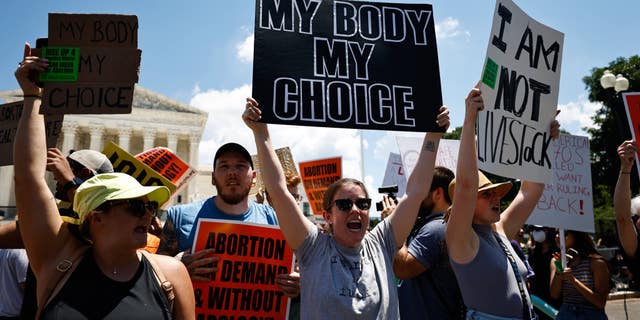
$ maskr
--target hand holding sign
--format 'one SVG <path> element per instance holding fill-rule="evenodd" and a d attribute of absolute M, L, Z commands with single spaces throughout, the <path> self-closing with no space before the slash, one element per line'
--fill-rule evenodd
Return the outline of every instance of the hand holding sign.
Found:
<path fill-rule="evenodd" d="M 246 104 L 244 114 L 243 112 L 242 118 L 245 123 L 251 130 L 255 132 L 263 130 L 266 130 L 266 124 L 257 122 L 261 120 L 261 116 L 262 112 L 259 107 L 259 103 L 254 99 L 249 97 L 245 99 L 247 100 Z"/>
<path fill-rule="evenodd" d="M 637 145 L 635 140 L 626 140 L 617 148 L 617 152 L 621 162 L 621 168 L 620 166 L 621 173 L 625 173 L 625 174 L 629 173 L 632 169 L 637 151 Z"/>
<path fill-rule="evenodd" d="M 33 80 L 32 74 L 45 71 L 49 64 L 47 59 L 43 59 L 31 55 L 31 48 L 29 44 L 25 42 L 24 51 L 24 58 L 17 69 L 14 74 L 25 96 L 40 95 L 41 89 L 37 86 Z"/>
<path fill-rule="evenodd" d="M 479 88 L 479 83 L 477 83 L 475 87 L 471 90 L 465 100 L 466 111 L 466 115 L 475 119 L 477 117 L 478 111 L 484 110 L 484 101 L 482 97 L 481 92 Z"/>
<path fill-rule="evenodd" d="M 192 281 L 207 282 L 212 280 L 211 274 L 218 271 L 217 264 L 220 258 L 213 256 L 215 249 L 205 249 L 192 254 L 190 249 L 186 251 L 182 254 L 181 260 L 186 266 Z"/>

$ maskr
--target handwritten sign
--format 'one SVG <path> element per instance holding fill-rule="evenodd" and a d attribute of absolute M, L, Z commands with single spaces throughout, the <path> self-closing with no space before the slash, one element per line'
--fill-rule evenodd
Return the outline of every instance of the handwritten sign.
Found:
<path fill-rule="evenodd" d="M 253 84 L 253 95 L 262 105 L 262 119 L 269 123 L 312 126 L 374 129 L 382 130 L 443 132 L 435 120 L 442 101 L 440 78 L 432 6 L 427 4 L 403 4 L 359 1 L 319 0 L 256 0 Z"/>
<path fill-rule="evenodd" d="M 407 177 L 413 170 L 417 161 L 422 143 L 424 138 L 410 137 L 403 137 L 397 136 L 396 139 L 402 160 L 402 161 Z M 459 140 L 441 139 L 440 141 L 436 158 L 436 165 L 446 167 L 456 173 L 458 152 L 459 148 Z"/>
<path fill-rule="evenodd" d="M 141 52 L 137 47 L 138 20 L 134 15 L 88 14 L 71 14 L 49 13 L 49 35 L 42 53 L 61 47 L 72 47 L 79 50 L 77 70 L 77 82 L 61 82 L 60 76 L 51 76 L 46 79 L 54 82 L 45 82 L 44 87 L 41 113 L 106 114 L 119 114 L 131 112 L 134 89 L 134 85 L 138 80 Z"/>
<path fill-rule="evenodd" d="M 6 166 L 13 165 L 13 152 L 15 135 L 18 127 L 18 123 L 23 111 L 23 101 L 18 101 L 16 102 L 0 105 L 0 166 Z M 55 147 L 62 128 L 63 120 L 63 115 L 45 115 L 45 126 L 47 147 Z"/>
<path fill-rule="evenodd" d="M 481 85 L 485 108 L 478 116 L 477 144 L 479 168 L 502 176 L 540 182 L 550 182 L 552 178 L 552 166 L 549 150 L 551 139 L 549 132 L 550 125 L 555 116 L 557 105 L 564 35 L 538 22 L 530 17 L 510 0 L 498 0 L 495 7 L 493 24 L 488 45 Z"/>
<path fill-rule="evenodd" d="M 284 175 L 291 174 L 299 176 L 292 154 L 289 147 L 282 147 L 274 150 L 283 169 Z M 252 159 L 254 166 L 254 170 L 257 171 L 257 176 L 256 183 L 252 187 L 249 194 L 253 194 L 257 193 L 259 188 L 264 188 L 264 184 L 262 178 L 260 162 L 257 155 L 252 155 Z"/>
<path fill-rule="evenodd" d="M 628 122 L 632 136 L 633 140 L 637 141 L 640 136 L 640 93 L 636 92 L 629 92 L 627 93 L 623 93 L 623 98 Z M 640 155 L 640 149 L 636 158 L 636 167 L 639 174 L 640 174 L 640 164 L 638 160 Z"/>
<path fill-rule="evenodd" d="M 112 164 L 115 172 L 120 172 L 128 174 L 133 177 L 144 186 L 165 186 L 169 189 L 172 196 L 176 194 L 176 185 L 171 181 L 129 153 L 110 141 L 101 153 L 106 155 L 109 160 Z"/>
<path fill-rule="evenodd" d="M 162 147 L 156 147 L 136 155 L 135 158 L 139 160 L 172 182 L 176 187 L 175 194 L 179 193 L 197 173 L 194 169 L 170 150 L 170 149 Z"/>
<path fill-rule="evenodd" d="M 403 196 L 406 191 L 407 177 L 403 168 L 402 162 L 400 154 L 390 153 L 385 172 L 382 184 L 384 186 L 397 185 L 398 187 L 397 197 L 399 198 Z"/>
<path fill-rule="evenodd" d="M 302 183 L 311 207 L 315 215 L 322 215 L 323 209 L 323 197 L 326 190 L 332 183 L 342 178 L 341 161 L 340 157 L 332 158 L 305 162 L 299 162 Z"/>
<path fill-rule="evenodd" d="M 202 218 L 198 223 L 192 252 L 213 248 L 220 259 L 217 265 L 218 271 L 212 274 L 210 282 L 193 282 L 197 319 L 287 319 L 289 300 L 275 284 L 276 275 L 291 273 L 294 261 L 292 251 L 278 227 L 225 220 L 206 219 Z"/>
<path fill-rule="evenodd" d="M 553 182 L 545 184 L 545 190 L 532 214 L 526 223 L 586 232 L 594 232 L 593 200 L 589 146 L 588 137 L 561 134 L 559 138 L 551 143 L 549 150 L 553 171 Z"/>

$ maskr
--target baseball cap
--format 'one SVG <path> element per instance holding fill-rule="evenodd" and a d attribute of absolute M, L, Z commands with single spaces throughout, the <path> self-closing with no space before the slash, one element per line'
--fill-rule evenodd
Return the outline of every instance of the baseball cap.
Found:
<path fill-rule="evenodd" d="M 72 153 L 67 157 L 79 163 L 88 169 L 92 171 L 94 175 L 104 173 L 112 173 L 114 170 L 112 165 L 108 158 L 103 154 L 99 152 L 91 150 L 83 149 Z"/>
<path fill-rule="evenodd" d="M 163 186 L 142 186 L 136 179 L 125 173 L 106 173 L 104 174 L 99 174 L 87 180 L 78 187 L 75 194 L 73 209 L 78 215 L 78 218 L 67 217 L 63 217 L 63 220 L 75 224 L 82 224 L 89 212 L 95 209 L 105 202 L 112 200 L 131 199 L 146 196 L 152 201 L 157 201 L 159 208 L 170 198 L 170 192 L 168 188 Z"/>
<path fill-rule="evenodd" d="M 512 183 L 510 181 L 499 183 L 493 183 L 480 171 L 478 171 L 478 175 L 479 185 L 478 193 L 483 191 L 492 189 L 496 189 L 496 194 L 500 199 L 506 195 L 510 191 L 512 187 Z M 453 199 L 456 181 L 454 178 L 449 185 L 448 190 L 451 199 Z"/>
<path fill-rule="evenodd" d="M 250 154 L 244 147 L 239 144 L 235 143 L 226 143 L 219 148 L 216 152 L 214 158 L 213 166 L 215 170 L 215 165 L 218 158 L 224 154 L 231 153 L 237 153 L 241 155 L 245 160 L 249 162 L 253 169 L 253 162 Z"/>

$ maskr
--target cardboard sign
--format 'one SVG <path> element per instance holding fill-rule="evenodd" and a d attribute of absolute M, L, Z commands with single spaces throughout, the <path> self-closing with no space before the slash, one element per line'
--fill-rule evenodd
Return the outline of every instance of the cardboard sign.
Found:
<path fill-rule="evenodd" d="M 385 172 L 382 184 L 385 186 L 398 185 L 398 191 L 396 196 L 399 198 L 403 196 L 406 191 L 407 177 L 403 168 L 400 154 L 390 153 Z"/>
<path fill-rule="evenodd" d="M 551 139 L 549 132 L 550 125 L 556 115 L 564 35 L 538 22 L 530 17 L 510 0 L 498 0 L 495 7 L 493 24 L 489 40 L 481 84 L 481 90 L 486 108 L 478 114 L 477 141 L 479 168 L 495 174 L 507 177 L 547 183 L 552 181 L 552 165 L 549 150 Z"/>
<path fill-rule="evenodd" d="M 294 262 L 292 250 L 286 242 L 283 235 L 276 226 L 262 225 L 225 220 L 199 219 L 192 252 L 213 248 L 220 259 L 217 264 L 218 271 L 212 274 L 210 282 L 193 282 L 197 319 L 278 319 L 283 320 L 288 318 L 289 301 L 282 290 L 276 286 L 275 279 L 278 274 L 287 274 L 291 272 Z"/>
<path fill-rule="evenodd" d="M 139 160 L 172 182 L 176 187 L 175 193 L 179 193 L 197 173 L 197 172 L 168 148 L 160 147 L 156 147 L 136 155 L 135 158 Z"/>
<path fill-rule="evenodd" d="M 15 136 L 18 126 L 19 120 L 23 111 L 23 101 L 18 101 L 16 102 L 0 105 L 0 166 L 6 166 L 13 165 L 13 149 Z M 47 147 L 51 148 L 55 147 L 62 128 L 63 120 L 63 115 L 45 115 L 45 121 L 46 139 Z"/>
<path fill-rule="evenodd" d="M 274 150 L 283 169 L 283 173 L 286 175 L 289 174 L 293 174 L 299 177 L 300 176 L 298 172 L 291 152 L 289 147 L 282 147 Z M 261 187 L 264 191 L 264 184 L 262 179 L 260 162 L 257 155 L 251 155 L 254 166 L 254 170 L 257 172 L 257 176 L 256 183 L 252 187 L 249 194 L 256 194 Z"/>
<path fill-rule="evenodd" d="M 443 132 L 435 121 L 442 102 L 442 97 L 432 5 L 330 0 L 321 1 L 277 0 L 256 0 L 253 82 L 253 96 L 260 102 L 263 121 L 270 123 L 311 126 L 373 129 L 382 130 Z"/>
<path fill-rule="evenodd" d="M 625 105 L 625 109 L 630 130 L 633 140 L 637 141 L 640 136 L 640 92 L 628 92 L 623 94 L 623 100 Z M 639 174 L 640 174 L 640 164 L 638 160 L 640 155 L 640 150 L 638 150 L 638 154 L 636 157 L 636 167 Z"/>
<path fill-rule="evenodd" d="M 549 154 L 551 158 L 553 171 L 553 182 L 545 184 L 545 190 L 532 214 L 526 224 L 531 224 L 594 233 L 594 226 L 593 203 L 589 145 L 588 137 L 561 134 L 559 138 L 551 143 Z"/>
<path fill-rule="evenodd" d="M 334 158 L 318 160 L 299 163 L 302 182 L 310 205 L 315 215 L 322 215 L 323 209 L 323 197 L 326 190 L 332 183 L 342 178 L 341 161 L 341 157 Z"/>
<path fill-rule="evenodd" d="M 128 174 L 133 177 L 144 186 L 164 186 L 169 188 L 171 195 L 174 196 L 176 189 L 176 185 L 159 173 L 141 161 L 137 159 L 132 155 L 114 143 L 110 141 L 101 153 L 106 155 L 109 160 L 112 164 L 115 172 L 120 172 Z"/>
<path fill-rule="evenodd" d="M 132 15 L 76 14 L 66 14 L 50 13 L 49 18 L 49 36 L 43 50 L 54 47 L 77 47 L 80 53 L 77 74 L 78 78 L 76 82 L 44 82 L 42 113 L 103 114 L 122 114 L 131 112 L 134 89 L 134 84 L 138 79 L 141 51 L 137 49 L 137 40 L 138 24 L 137 17 Z"/>
<path fill-rule="evenodd" d="M 415 137 L 403 137 L 397 136 L 396 139 L 402 160 L 402 163 L 407 177 L 410 175 L 414 168 L 417 161 L 422 143 L 424 139 Z M 456 172 L 459 147 L 459 140 L 441 139 L 439 143 L 435 166 L 442 166 Z"/>

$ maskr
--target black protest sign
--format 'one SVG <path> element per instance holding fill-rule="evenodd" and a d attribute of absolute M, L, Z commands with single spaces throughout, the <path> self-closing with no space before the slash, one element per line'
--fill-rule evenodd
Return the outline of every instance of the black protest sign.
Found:
<path fill-rule="evenodd" d="M 122 114 L 131 112 L 135 84 L 138 80 L 141 52 L 137 47 L 138 20 L 136 16 L 130 15 L 96 14 L 70 14 L 50 13 L 49 18 L 49 36 L 43 50 L 53 48 L 53 53 L 69 49 L 79 50 L 76 72 L 77 81 L 68 81 L 75 78 L 65 73 L 64 78 L 66 82 L 62 82 L 61 75 L 57 75 L 41 78 L 44 82 L 42 113 L 95 114 Z M 40 50 L 34 50 L 34 54 L 39 54 Z M 64 61 L 61 66 L 68 66 Z"/>
<path fill-rule="evenodd" d="M 13 153 L 14 141 L 19 121 L 23 111 L 23 101 L 16 102 L 0 105 L 0 166 L 4 166 L 13 165 Z M 63 115 L 45 115 L 45 130 L 47 147 L 51 148 L 55 147 L 62 128 L 63 119 Z"/>
<path fill-rule="evenodd" d="M 552 166 L 549 151 L 551 140 L 549 132 L 550 125 L 556 115 L 564 35 L 559 32 L 540 23 L 530 17 L 510 0 L 498 0 L 495 7 L 493 24 L 489 40 L 481 84 L 481 89 L 485 107 L 478 115 L 477 143 L 479 167 L 484 170 L 502 176 L 540 182 L 552 182 Z"/>
<path fill-rule="evenodd" d="M 432 6 L 427 4 L 399 4 L 328 0 L 256 0 L 253 84 L 253 96 L 261 105 L 263 121 L 271 123 L 312 126 L 407 131 L 444 131 L 435 122 L 442 99 Z"/>

